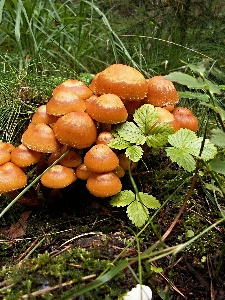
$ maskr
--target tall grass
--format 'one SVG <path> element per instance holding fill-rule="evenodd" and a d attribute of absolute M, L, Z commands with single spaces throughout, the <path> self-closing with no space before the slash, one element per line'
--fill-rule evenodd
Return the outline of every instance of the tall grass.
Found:
<path fill-rule="evenodd" d="M 203 53 L 210 57 L 212 53 L 218 53 L 217 58 L 222 56 L 221 42 L 217 41 L 216 48 L 218 49 L 204 52 L 209 45 L 213 35 L 218 37 L 220 32 L 218 25 L 216 34 L 209 28 L 202 29 L 202 23 L 200 24 L 201 32 L 191 27 L 186 29 L 185 33 L 189 39 L 180 40 L 182 28 L 178 16 L 168 7 L 155 6 L 152 2 L 141 6 L 132 1 L 125 5 L 125 1 L 106 2 L 105 4 L 100 1 L 87 1 L 83 0 L 77 1 L 70 0 L 62 1 L 14 0 L 10 1 L 0 0 L 0 22 L 1 26 L 0 37 L 1 51 L 9 54 L 9 59 L 14 59 L 20 69 L 35 69 L 41 71 L 51 69 L 51 65 L 55 64 L 60 68 L 73 69 L 76 75 L 82 72 L 97 73 L 107 65 L 117 62 L 123 62 L 144 70 L 150 74 L 157 72 L 166 72 L 181 65 L 181 60 L 200 60 L 204 57 Z M 197 52 L 191 52 L 189 48 L 193 48 Z M 128 4 L 130 10 L 126 9 Z M 170 20 L 174 17 L 173 22 Z"/>

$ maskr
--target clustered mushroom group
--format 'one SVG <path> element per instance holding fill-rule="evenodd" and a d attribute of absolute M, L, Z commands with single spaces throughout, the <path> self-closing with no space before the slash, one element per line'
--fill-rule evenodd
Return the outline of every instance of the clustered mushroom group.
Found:
<path fill-rule="evenodd" d="M 116 153 L 107 145 L 110 140 L 114 138 L 111 132 L 113 126 L 131 119 L 135 110 L 144 104 L 151 104 L 157 107 L 159 115 L 158 122 L 167 122 L 171 124 L 176 132 L 179 128 L 187 128 L 196 132 L 198 128 L 198 120 L 188 108 L 174 106 L 178 104 L 179 98 L 177 91 L 172 82 L 168 80 L 163 76 L 157 76 L 147 79 L 135 68 L 122 64 L 113 64 L 96 75 L 89 86 L 80 80 L 68 79 L 56 87 L 53 91 L 51 99 L 46 104 L 39 107 L 34 114 L 28 127 L 22 135 L 21 144 L 17 146 L 4 142 L 0 142 L 0 194 L 13 190 L 23 188 L 27 183 L 26 168 L 32 165 L 39 165 L 42 160 L 49 166 L 67 152 L 65 156 L 43 174 L 40 180 L 41 184 L 49 188 L 64 188 L 77 180 L 86 180 L 86 186 L 90 193 L 97 197 L 107 197 L 117 194 L 122 188 L 121 178 L 127 169 L 125 153 Z"/>

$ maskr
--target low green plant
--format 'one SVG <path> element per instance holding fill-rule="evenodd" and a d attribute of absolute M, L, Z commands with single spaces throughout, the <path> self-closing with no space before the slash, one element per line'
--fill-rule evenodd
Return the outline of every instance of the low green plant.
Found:
<path fill-rule="evenodd" d="M 175 162 L 186 171 L 193 172 L 196 166 L 196 159 L 200 159 L 203 161 L 207 161 L 213 159 L 217 152 L 216 148 L 209 140 L 198 137 L 195 133 L 188 129 L 181 129 L 175 133 L 172 127 L 167 123 L 157 123 L 158 117 L 157 109 L 153 105 L 145 104 L 136 110 L 133 116 L 133 121 L 128 121 L 116 127 L 113 133 L 115 137 L 108 145 L 112 148 L 125 151 L 125 154 L 131 161 L 136 162 L 140 161 L 143 155 L 146 156 L 151 149 L 158 150 L 164 147 L 167 155 L 172 160 L 170 161 Z M 129 169 L 130 180 L 134 189 L 135 194 L 131 190 L 122 191 L 111 199 L 110 203 L 114 206 L 121 207 L 127 206 L 127 213 L 130 220 L 138 227 L 140 227 L 144 225 L 148 219 L 149 215 L 148 209 L 155 209 L 160 207 L 159 201 L 154 197 L 146 193 L 139 192 L 131 174 L 131 170 Z"/>
<path fill-rule="evenodd" d="M 204 120 L 205 130 L 207 130 L 210 142 L 216 146 L 218 151 L 215 153 L 214 157 L 210 157 L 205 165 L 205 171 L 210 173 L 211 178 L 216 185 L 203 182 L 205 188 L 215 191 L 219 191 L 224 198 L 225 194 L 225 188 L 224 184 L 225 166 L 224 154 L 225 144 L 225 107 L 222 100 L 224 96 L 224 85 L 219 85 L 208 79 L 210 73 L 207 69 L 204 62 L 202 62 L 196 65 L 190 64 L 186 65 L 186 72 L 173 72 L 164 77 L 182 86 L 184 86 L 189 89 L 179 92 L 180 98 L 189 99 L 198 103 L 202 109 L 206 108 L 207 112 L 207 121 Z M 219 208 L 222 214 L 221 208 Z"/>

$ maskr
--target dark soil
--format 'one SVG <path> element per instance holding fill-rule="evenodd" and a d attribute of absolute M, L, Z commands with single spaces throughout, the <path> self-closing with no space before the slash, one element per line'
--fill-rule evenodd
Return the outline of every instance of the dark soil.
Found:
<path fill-rule="evenodd" d="M 45 279 L 48 283 L 46 287 L 58 285 L 58 278 L 49 273 L 44 276 L 40 271 L 33 269 L 33 262 L 38 256 L 47 254 L 52 259 L 61 257 L 77 249 L 84 249 L 93 255 L 93 262 L 96 258 L 101 266 L 102 261 L 112 262 L 123 251 L 121 258 L 132 258 L 138 255 L 136 243 L 126 248 L 128 243 L 138 231 L 129 221 L 124 208 L 113 208 L 109 203 L 109 199 L 98 199 L 89 194 L 82 181 L 63 190 L 55 191 L 37 186 L 40 195 L 35 194 L 34 190 L 29 192 L 19 200 L 20 204 L 15 205 L 4 217 L 4 223 L 1 229 L 1 268 L 14 265 L 24 271 L 20 278 L 27 278 L 28 274 L 39 274 L 37 285 L 36 276 L 31 278 L 33 279 L 31 293 L 43 289 Z M 189 249 L 185 249 L 174 257 L 169 255 L 159 260 L 149 263 L 147 259 L 143 260 L 143 284 L 150 286 L 153 291 L 154 299 L 212 299 L 216 300 L 225 299 L 224 288 L 225 282 L 223 261 L 224 257 L 224 227 L 217 227 L 201 239 L 190 245 Z M 126 267 L 121 273 L 99 289 L 94 289 L 95 299 L 118 299 L 118 295 L 131 289 L 137 283 L 130 268 L 138 275 L 138 267 L 136 262 L 131 262 L 130 267 Z M 165 241 L 167 246 L 173 246 L 185 240 L 184 232 L 191 228 L 196 232 L 198 226 L 207 227 L 209 217 L 199 213 L 197 208 L 189 203 L 186 208 L 179 222 Z M 179 205 L 168 204 L 161 210 L 160 214 L 154 221 L 155 230 L 163 235 L 179 211 Z M 22 284 L 12 271 L 1 273 L 1 284 L 2 290 L 0 294 L 3 299 L 17 299 L 5 288 L 13 282 L 14 295 Z M 154 244 L 158 239 L 151 228 L 147 228 L 139 237 L 141 251 L 143 252 Z M 24 224 L 24 234 L 10 237 L 10 227 L 16 223 L 24 212 L 29 212 L 29 216 Z M 62 289 L 57 288 L 50 293 L 55 297 L 50 299 L 60 299 L 64 291 L 77 287 L 72 283 Z M 83 277 L 91 275 L 95 268 L 91 266 L 86 269 L 80 262 Z M 102 265 L 93 278 L 87 279 L 87 283 L 94 279 L 103 272 L 106 265 Z M 35 249 L 25 261 L 24 257 L 37 245 L 41 238 L 44 238 L 43 242 Z M 61 276 L 61 283 L 70 281 L 72 276 Z M 198 197 L 198 206 L 204 207 L 203 198 Z M 129 188 L 129 181 L 126 177 L 123 184 Z M 88 292 L 82 299 L 92 299 Z M 162 268 L 162 272 L 158 273 L 154 268 Z M 39 295 L 37 299 L 43 299 L 45 293 Z M 150 189 L 145 182 L 145 190 Z M 67 256 L 68 265 L 72 264 Z M 8 294 L 8 298 L 4 298 L 4 293 Z M 45 263 L 42 262 L 44 274 Z M 169 298 L 162 298 L 167 294 Z M 204 209 L 207 214 L 208 207 Z M 6 204 L 10 199 L 5 199 Z"/>

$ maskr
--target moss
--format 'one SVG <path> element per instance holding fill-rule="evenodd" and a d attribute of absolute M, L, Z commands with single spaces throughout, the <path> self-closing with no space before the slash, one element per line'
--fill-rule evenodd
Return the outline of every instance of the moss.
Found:
<path fill-rule="evenodd" d="M 36 257 L 30 260 L 26 260 L 20 265 L 4 267 L 0 272 L 0 277 L 2 281 L 6 279 L 8 288 L 1 291 L 4 296 L 4 299 L 17 299 L 22 295 L 31 293 L 49 287 L 59 285 L 59 288 L 54 290 L 49 294 L 43 293 L 40 299 L 55 299 L 63 294 L 64 291 L 72 288 L 76 289 L 82 286 L 84 276 L 93 275 L 93 278 L 97 277 L 103 270 L 112 265 L 111 261 L 102 259 L 100 259 L 100 252 L 96 250 L 90 252 L 84 249 L 78 248 L 74 249 L 71 249 L 55 257 L 51 257 L 48 253 L 40 254 Z M 107 284 L 102 286 L 88 294 L 85 299 L 114 299 L 114 297 L 120 295 L 120 285 L 118 281 L 123 278 L 123 274 L 118 274 L 112 281 L 109 288 Z M 60 284 L 71 280 L 75 283 L 73 284 L 68 284 L 68 288 L 60 288 Z M 107 298 L 107 295 L 111 297 L 113 294 L 112 298 Z"/>

